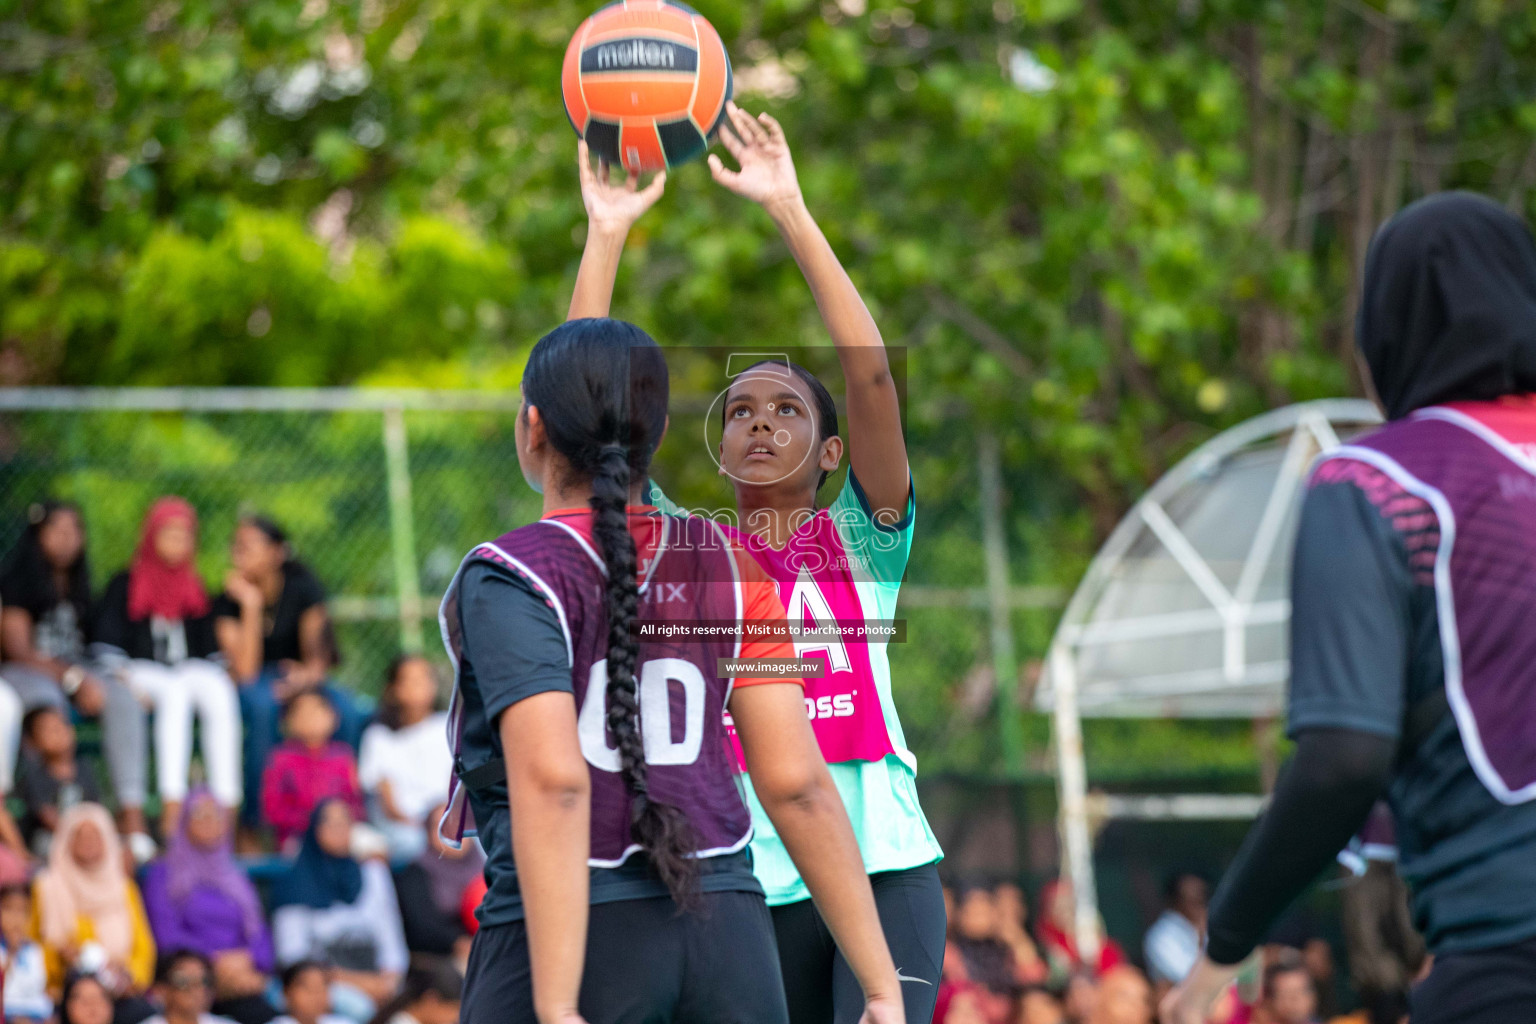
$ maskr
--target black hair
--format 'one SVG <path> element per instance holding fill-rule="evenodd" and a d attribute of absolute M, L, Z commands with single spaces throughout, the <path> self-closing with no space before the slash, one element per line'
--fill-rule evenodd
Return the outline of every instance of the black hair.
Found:
<path fill-rule="evenodd" d="M 698 876 L 696 832 L 680 809 L 651 798 L 643 743 L 639 728 L 636 670 L 639 652 L 635 626 L 639 601 L 636 548 L 628 526 L 627 506 L 632 482 L 646 479 L 653 454 L 665 431 L 669 391 L 668 371 L 658 344 L 640 328 L 623 321 L 601 318 L 569 321 L 541 338 L 529 356 L 522 383 L 526 404 L 538 408 L 551 445 L 565 459 L 575 479 L 591 482 L 594 538 L 603 556 L 606 570 L 607 654 L 607 723 L 618 748 L 621 775 L 631 799 L 631 832 L 680 906 L 691 907 L 697 900 Z"/>
<path fill-rule="evenodd" d="M 69 725 L 69 720 L 63 711 L 53 705 L 42 705 L 29 711 L 23 716 L 21 731 L 22 737 L 29 741 L 34 740 L 37 723 L 43 718 L 50 714 L 58 716 Z"/>
<path fill-rule="evenodd" d="M 392 731 L 398 730 L 403 724 L 400 705 L 395 696 L 394 689 L 405 666 L 413 661 L 421 661 L 427 663 L 436 680 L 436 670 L 423 653 L 403 652 L 393 657 L 386 668 L 384 688 L 380 694 L 375 719 Z"/>
<path fill-rule="evenodd" d="M 324 962 L 314 959 L 302 959 L 283 969 L 280 975 L 281 988 L 285 991 L 292 987 L 307 972 L 314 971 L 327 972 L 327 967 Z"/>
<path fill-rule="evenodd" d="M 952 885 L 952 891 L 957 904 L 966 898 L 979 893 L 989 897 L 993 895 L 994 886 L 990 879 L 972 877 L 961 879 Z"/>
<path fill-rule="evenodd" d="M 810 391 L 812 403 L 815 408 L 819 443 L 839 434 L 839 418 L 835 402 L 829 390 L 812 372 L 803 366 L 788 360 L 769 359 L 754 363 L 738 374 L 738 378 L 760 367 L 770 366 L 788 369 L 804 383 Z M 815 486 L 818 492 L 826 480 L 828 473 L 823 470 Z M 722 403 L 721 420 L 723 429 L 726 421 L 727 403 Z"/>
<path fill-rule="evenodd" d="M 312 581 L 314 588 L 323 594 L 323 588 L 315 574 L 307 565 L 294 556 L 287 530 L 270 517 L 257 513 L 244 513 L 237 518 L 237 526 L 248 526 L 257 530 L 270 543 L 284 548 L 280 574 L 285 589 L 299 581 Z M 324 622 L 321 639 L 329 663 L 332 668 L 341 665 L 341 657 L 335 634 L 334 621 L 327 615 Z"/>
<path fill-rule="evenodd" d="M 381 1007 L 370 1024 L 387 1024 L 397 1015 L 429 995 L 434 995 L 443 1002 L 454 1003 L 462 999 L 463 979 L 454 963 L 446 958 L 434 957 L 418 957 L 413 960 L 400 989 L 393 999 Z"/>
<path fill-rule="evenodd" d="M 186 948 L 177 948 L 161 955 L 157 960 L 154 979 L 156 985 L 168 985 L 172 975 L 178 967 L 188 962 L 195 962 L 202 966 L 211 984 L 213 968 L 211 960 L 204 954 L 198 951 Z"/>
<path fill-rule="evenodd" d="M 288 545 L 288 532 L 273 519 L 262 514 L 252 513 L 241 516 L 237 524 L 253 527 L 263 534 L 273 545 Z"/>
<path fill-rule="evenodd" d="M 334 714 L 339 714 L 334 704 L 329 697 L 323 690 L 315 688 L 301 690 L 288 698 L 282 705 L 282 719 L 285 720 L 298 704 L 307 698 L 314 698 L 320 700 Z"/>
<path fill-rule="evenodd" d="M 79 506 L 70 501 L 47 499 L 28 506 L 25 528 L 4 559 L 0 574 L 13 582 L 19 593 L 10 603 L 26 606 L 50 607 L 64 600 L 74 606 L 78 625 L 83 633 L 90 625 L 91 589 L 87 546 L 83 541 L 79 554 L 66 571 L 67 591 L 60 595 L 56 585 L 54 568 L 48 563 L 39 539 L 42 528 L 58 514 L 69 513 L 84 521 Z"/>
<path fill-rule="evenodd" d="M 1207 884 L 1206 879 L 1199 873 L 1191 870 L 1181 869 L 1170 873 L 1164 878 L 1163 896 L 1171 902 L 1179 898 L 1181 885 L 1187 880 L 1192 879 Z"/>
<path fill-rule="evenodd" d="M 70 1017 L 68 1008 L 70 1000 L 74 992 L 81 984 L 90 983 L 100 988 L 110 1004 L 116 1009 L 117 1000 L 112 991 L 97 974 L 72 970 L 66 977 L 58 1004 L 59 1024 L 74 1024 Z"/>

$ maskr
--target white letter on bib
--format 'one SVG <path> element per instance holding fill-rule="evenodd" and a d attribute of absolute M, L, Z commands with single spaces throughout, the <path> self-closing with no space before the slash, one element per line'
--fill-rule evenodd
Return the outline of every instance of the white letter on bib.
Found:
<path fill-rule="evenodd" d="M 792 627 L 805 621 L 807 609 L 814 624 L 832 626 L 836 624 L 831 610 L 824 596 L 814 582 L 803 576 L 796 582 L 788 603 L 787 618 Z M 826 654 L 830 672 L 845 672 L 851 670 L 851 660 L 841 640 L 834 636 L 818 637 L 795 642 L 796 655 L 803 658 L 807 653 L 822 652 Z"/>

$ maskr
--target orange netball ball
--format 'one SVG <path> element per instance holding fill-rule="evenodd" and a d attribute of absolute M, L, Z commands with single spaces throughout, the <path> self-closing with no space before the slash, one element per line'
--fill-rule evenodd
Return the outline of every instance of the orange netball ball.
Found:
<path fill-rule="evenodd" d="M 620 0 L 597 11 L 578 28 L 567 49 L 562 72 L 562 91 L 568 118 L 591 151 L 634 174 L 673 167 L 704 154 L 718 129 L 734 87 L 729 59 L 719 35 L 703 16 L 675 0 Z"/>

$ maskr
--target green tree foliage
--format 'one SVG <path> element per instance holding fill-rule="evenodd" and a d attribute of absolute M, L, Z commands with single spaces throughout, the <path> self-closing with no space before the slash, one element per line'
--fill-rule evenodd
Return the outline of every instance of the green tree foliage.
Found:
<path fill-rule="evenodd" d="M 1136 0 L 697 0 L 730 46 L 743 102 L 779 115 L 795 147 L 806 193 L 893 343 L 909 351 L 909 426 L 924 522 L 911 577 L 927 584 L 972 585 L 984 570 L 975 538 L 974 432 L 992 428 L 1005 440 L 1015 581 L 1069 586 L 1132 497 L 1202 438 L 1272 404 L 1358 390 L 1348 352 L 1353 286 L 1373 226 L 1413 196 L 1445 187 L 1477 187 L 1525 212 L 1536 176 L 1536 9 L 1520 0 Z M 11 383 L 298 384 L 509 379 L 526 344 L 562 315 L 584 230 L 557 70 L 570 32 L 596 3 L 564 0 L 115 0 L 0 1 L 0 379 Z M 670 345 L 824 344 L 813 303 L 765 218 L 715 187 L 697 164 L 674 174 L 666 200 L 634 233 L 615 308 Z M 985 731 L 963 729 L 965 677 L 986 654 L 972 612 L 933 612 L 922 650 L 900 652 L 898 674 L 923 712 L 913 732 L 940 763 L 981 765 L 994 755 Z M 683 498 L 719 497 L 710 467 L 691 450 L 668 453 Z M 1040 652 L 1052 615 L 1027 612 L 1018 623 L 1026 651 Z"/>

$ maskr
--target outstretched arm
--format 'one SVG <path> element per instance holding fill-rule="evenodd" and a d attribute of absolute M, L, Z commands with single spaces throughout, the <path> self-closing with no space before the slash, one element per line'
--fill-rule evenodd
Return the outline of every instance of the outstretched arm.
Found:
<path fill-rule="evenodd" d="M 630 227 L 663 195 L 666 171 L 659 172 L 646 188 L 640 190 L 637 177 L 629 176 L 623 185 L 611 185 L 609 164 L 602 160 L 594 172 L 585 140 L 578 143 L 578 164 L 583 201 L 588 215 L 588 231 L 567 320 L 608 316 L 618 267 Z"/>
<path fill-rule="evenodd" d="M 717 155 L 708 157 L 714 179 L 730 190 L 761 204 L 773 219 L 807 281 L 836 349 L 846 380 L 847 426 L 851 465 L 879 522 L 890 526 L 905 516 L 910 481 L 898 396 L 881 334 L 856 288 L 804 202 L 788 145 L 778 121 L 764 113 L 755 119 L 731 103 L 727 106 L 731 125 L 720 130 L 721 142 L 741 167 L 737 172 L 726 168 Z"/>

